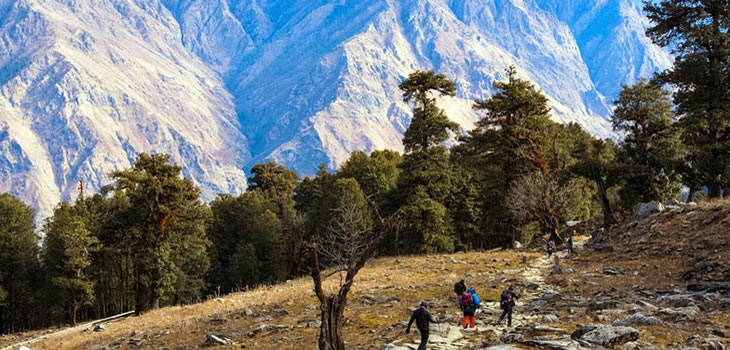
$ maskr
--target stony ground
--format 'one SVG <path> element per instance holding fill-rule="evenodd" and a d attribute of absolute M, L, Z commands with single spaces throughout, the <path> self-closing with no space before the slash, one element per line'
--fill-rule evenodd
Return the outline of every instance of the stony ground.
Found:
<path fill-rule="evenodd" d="M 673 208 L 641 220 L 627 222 L 612 230 L 580 238 L 576 254 L 558 253 L 558 264 L 539 252 L 519 251 L 492 251 L 462 254 L 388 258 L 374 260 L 359 275 L 348 304 L 344 333 L 348 349 L 416 349 L 419 338 L 417 330 L 406 336 L 404 330 L 411 311 L 423 298 L 432 302 L 431 312 L 444 322 L 433 326 L 429 349 L 689 349 L 730 349 L 730 246 L 727 235 L 730 225 L 730 205 L 726 202 Z M 47 338 L 29 345 L 34 349 L 72 349 L 95 350 L 130 349 L 315 349 L 318 329 L 318 308 L 311 289 L 311 280 L 303 278 L 280 285 L 264 287 L 211 300 L 202 304 L 164 309 L 105 325 L 103 332 L 95 332 L 90 327 Z M 463 329 L 457 326 L 461 318 L 452 289 L 453 283 L 461 277 L 476 288 L 484 303 L 475 329 Z M 522 296 L 515 309 L 513 327 L 492 324 L 501 312 L 498 307 L 499 293 L 511 283 Z M 0 341 L 6 345 L 24 337 L 16 335 Z M 333 276 L 329 287 L 339 281 Z"/>

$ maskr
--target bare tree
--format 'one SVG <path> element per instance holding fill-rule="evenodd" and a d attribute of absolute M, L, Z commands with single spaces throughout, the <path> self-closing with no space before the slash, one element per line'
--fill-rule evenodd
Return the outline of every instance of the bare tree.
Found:
<path fill-rule="evenodd" d="M 561 186 L 558 183 L 557 179 L 541 171 L 535 171 L 519 178 L 510 188 L 508 206 L 513 216 L 520 222 L 536 221 L 552 230 L 550 240 L 560 243 L 561 239 L 558 234 L 558 218 L 568 210 L 579 196 L 576 193 L 574 180 Z"/>
<path fill-rule="evenodd" d="M 353 284 L 355 277 L 369 259 L 374 256 L 378 248 L 387 236 L 398 229 L 399 223 L 400 211 L 385 218 L 381 216 L 376 207 L 367 202 L 358 187 L 352 189 L 360 193 L 353 196 L 348 195 L 341 199 L 339 204 L 333 211 L 333 216 L 323 233 L 310 247 L 312 269 L 311 274 L 314 284 L 314 291 L 320 302 L 321 324 L 318 344 L 320 350 L 344 350 L 344 341 L 341 335 L 343 317 L 346 304 L 347 296 Z M 337 291 L 333 293 L 327 293 L 323 285 L 324 280 L 335 275 L 345 275 L 344 279 L 340 278 Z M 320 263 L 320 253 L 334 268 L 324 276 L 322 273 Z"/>

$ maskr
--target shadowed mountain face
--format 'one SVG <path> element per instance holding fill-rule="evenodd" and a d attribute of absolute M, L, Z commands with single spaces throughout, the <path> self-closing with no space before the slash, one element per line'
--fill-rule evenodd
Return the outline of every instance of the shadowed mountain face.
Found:
<path fill-rule="evenodd" d="M 410 120 L 410 107 L 402 102 L 396 85 L 415 69 L 434 69 L 445 73 L 458 84 L 458 97 L 439 101 L 451 117 L 467 129 L 479 118 L 471 109 L 471 100 L 490 96 L 493 80 L 504 78 L 504 70 L 511 64 L 548 94 L 556 120 L 577 122 L 598 136 L 610 136 L 609 105 L 621 85 L 669 66 L 671 57 L 642 36 L 647 23 L 634 1 L 609 0 L 586 4 L 582 1 L 514 0 L 103 0 L 75 1 L 46 0 L 0 0 L 0 190 L 12 192 L 36 206 L 45 216 L 59 200 L 73 199 L 80 178 L 94 190 L 109 182 L 107 172 L 129 166 L 138 152 L 168 152 L 203 189 L 205 200 L 220 192 L 240 193 L 245 187 L 244 168 L 271 158 L 308 175 L 322 162 L 334 168 L 356 149 L 401 148 L 400 139 Z"/>

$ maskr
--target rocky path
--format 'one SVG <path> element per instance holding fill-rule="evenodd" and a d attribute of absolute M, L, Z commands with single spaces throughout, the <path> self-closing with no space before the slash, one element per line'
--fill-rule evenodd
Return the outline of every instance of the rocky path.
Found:
<path fill-rule="evenodd" d="M 522 271 L 520 278 L 508 280 L 504 282 L 515 284 L 517 291 L 521 296 L 513 314 L 513 326 L 508 328 L 506 319 L 499 326 L 494 322 L 501 313 L 498 301 L 483 301 L 476 327 L 472 330 L 452 325 L 456 322 L 447 322 L 431 326 L 431 332 L 428 349 L 442 350 L 478 348 L 486 348 L 498 350 L 517 349 L 524 349 L 524 347 L 517 348 L 510 344 L 505 344 L 490 346 L 490 339 L 503 339 L 508 341 L 520 335 L 520 330 L 527 325 L 536 325 L 541 332 L 555 332 L 565 336 L 569 335 L 567 331 L 538 325 L 558 319 L 554 315 L 546 314 L 530 309 L 534 304 L 558 294 L 545 283 L 545 277 L 555 266 L 555 255 L 560 259 L 565 259 L 568 251 L 559 251 L 551 258 L 543 256 L 535 260 Z M 417 349 L 420 338 L 416 330 L 410 337 L 405 337 L 399 341 L 384 346 L 383 350 L 402 350 Z"/>

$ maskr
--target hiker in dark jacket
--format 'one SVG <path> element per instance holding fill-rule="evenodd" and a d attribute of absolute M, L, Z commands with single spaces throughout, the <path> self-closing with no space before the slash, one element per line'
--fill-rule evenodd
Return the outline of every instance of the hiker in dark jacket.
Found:
<path fill-rule="evenodd" d="M 574 229 L 573 232 L 570 236 L 567 243 L 568 243 L 568 251 L 570 254 L 574 253 L 573 244 L 573 235 L 577 234 L 576 233 L 576 231 Z"/>
<path fill-rule="evenodd" d="M 462 293 L 464 293 L 467 289 L 464 281 L 463 279 L 454 284 L 454 291 L 458 297 L 461 297 Z"/>
<path fill-rule="evenodd" d="M 464 280 L 462 279 L 454 284 L 454 292 L 456 293 L 457 297 L 457 303 L 461 309 L 461 297 L 463 293 L 467 290 L 466 287 Z"/>
<path fill-rule="evenodd" d="M 551 256 L 554 250 L 554 244 L 552 240 L 549 240 L 547 243 L 547 249 L 548 257 L 552 257 Z"/>
<path fill-rule="evenodd" d="M 512 317 L 512 311 L 515 304 L 515 300 L 520 298 L 514 291 L 514 288 L 511 284 L 508 288 L 503 291 L 500 297 L 500 307 L 504 310 L 502 314 L 499 318 L 496 323 L 499 324 L 503 320 L 505 316 L 508 316 L 508 326 L 511 327 Z"/>
<path fill-rule="evenodd" d="M 416 326 L 419 331 L 421 335 L 421 342 L 417 350 L 425 350 L 429 335 L 429 322 L 440 323 L 434 319 L 432 315 L 427 311 L 428 305 L 428 301 L 422 301 L 419 308 L 414 311 L 406 329 L 405 333 L 409 335 L 411 326 L 414 321 L 416 322 Z"/>

